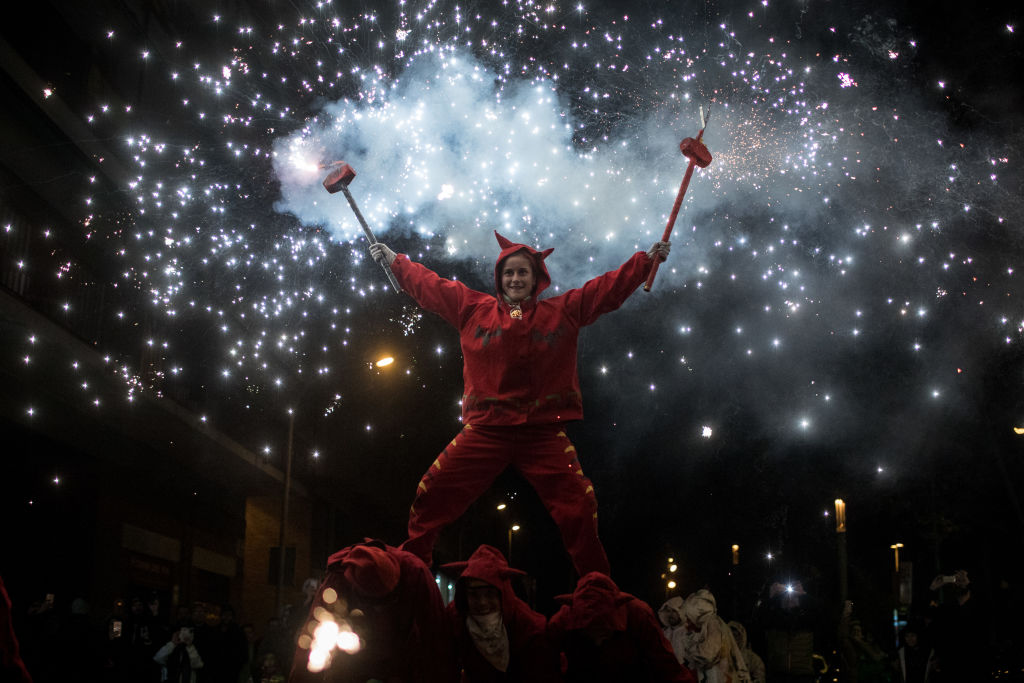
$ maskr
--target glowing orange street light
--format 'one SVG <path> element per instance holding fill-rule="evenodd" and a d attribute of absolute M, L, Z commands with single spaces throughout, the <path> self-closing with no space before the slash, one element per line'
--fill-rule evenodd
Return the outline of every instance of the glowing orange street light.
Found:
<path fill-rule="evenodd" d="M 905 546 L 903 543 L 896 543 L 889 546 L 894 550 L 895 566 L 895 571 L 898 575 L 899 571 L 899 549 Z"/>
<path fill-rule="evenodd" d="M 840 593 L 840 602 L 845 603 L 848 596 L 848 564 L 846 538 L 846 515 L 845 502 L 841 499 L 836 498 L 835 502 L 838 562 Z"/>
<path fill-rule="evenodd" d="M 732 565 L 739 565 L 739 545 L 734 543 L 731 547 L 732 553 Z"/>

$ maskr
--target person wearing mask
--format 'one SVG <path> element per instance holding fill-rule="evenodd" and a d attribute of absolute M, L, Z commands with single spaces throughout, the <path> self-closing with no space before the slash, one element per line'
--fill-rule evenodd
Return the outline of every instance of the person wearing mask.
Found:
<path fill-rule="evenodd" d="M 717 613 L 717 603 L 713 594 L 708 589 L 699 589 L 686 598 L 683 605 L 683 640 L 686 663 L 696 672 L 699 683 L 749 683 L 750 678 L 746 663 L 729 627 Z"/>
<path fill-rule="evenodd" d="M 684 600 L 679 596 L 672 596 L 659 609 L 657 614 L 666 638 L 670 643 L 678 661 L 685 666 L 685 645 L 684 640 L 685 630 L 683 610 Z"/>
<path fill-rule="evenodd" d="M 561 680 L 558 654 L 547 640 L 545 617 L 533 610 L 514 593 L 511 577 L 526 575 L 521 571 L 510 568 L 501 552 L 490 545 L 481 545 L 467 561 L 445 564 L 442 569 L 459 577 L 456 583 L 454 599 L 447 609 L 452 625 L 464 683 L 553 683 Z"/>
<path fill-rule="evenodd" d="M 746 629 L 743 624 L 737 621 L 729 621 L 727 624 L 748 668 L 751 683 L 765 683 L 766 679 L 765 665 L 763 660 L 750 646 Z"/>

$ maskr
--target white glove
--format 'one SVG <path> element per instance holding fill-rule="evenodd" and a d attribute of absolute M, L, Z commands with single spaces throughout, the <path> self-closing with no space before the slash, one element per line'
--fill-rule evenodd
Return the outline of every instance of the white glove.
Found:
<path fill-rule="evenodd" d="M 378 242 L 371 245 L 369 249 L 372 257 L 378 262 L 386 260 L 387 265 L 391 265 L 396 257 L 396 253 L 383 243 Z"/>
<path fill-rule="evenodd" d="M 646 252 L 649 258 L 653 260 L 657 258 L 661 261 L 665 261 L 670 253 L 670 242 L 665 242 L 659 241 L 654 243 L 650 249 Z"/>

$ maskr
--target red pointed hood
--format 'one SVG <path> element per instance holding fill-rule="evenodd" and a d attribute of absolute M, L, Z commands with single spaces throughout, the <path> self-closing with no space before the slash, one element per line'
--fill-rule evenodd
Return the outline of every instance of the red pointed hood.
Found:
<path fill-rule="evenodd" d="M 562 618 L 566 628 L 570 630 L 584 629 L 591 624 L 599 623 L 607 625 L 614 631 L 625 631 L 627 623 L 627 615 L 624 605 L 634 599 L 631 595 L 621 592 L 611 578 L 599 572 L 590 572 L 580 579 L 574 592 L 570 595 L 555 596 L 557 600 L 565 603 L 557 615 Z"/>
<path fill-rule="evenodd" d="M 551 279 L 545 264 L 545 260 L 555 249 L 550 248 L 543 251 L 539 251 L 527 245 L 513 242 L 509 240 L 495 231 L 495 236 L 501 249 L 495 265 L 495 280 L 496 290 L 500 298 L 503 293 L 501 283 L 501 267 L 505 259 L 518 252 L 522 251 L 533 261 L 536 277 L 536 284 L 530 298 L 536 299 L 551 283 Z"/>
<path fill-rule="evenodd" d="M 467 608 L 465 590 L 466 580 L 471 578 L 483 581 L 499 589 L 502 595 L 502 611 L 507 616 L 514 608 L 516 597 L 510 579 L 514 576 L 525 576 L 525 572 L 510 567 L 502 553 L 496 548 L 486 544 L 480 546 L 467 561 L 449 563 L 442 566 L 444 570 L 459 575 L 454 598 L 459 613 L 466 614 Z"/>
<path fill-rule="evenodd" d="M 343 573 L 347 582 L 363 595 L 374 597 L 382 597 L 392 592 L 397 585 L 401 574 L 401 568 L 399 562 L 389 551 L 388 547 L 382 542 L 366 538 L 363 543 L 345 548 L 331 555 L 328 560 L 328 566 Z"/>

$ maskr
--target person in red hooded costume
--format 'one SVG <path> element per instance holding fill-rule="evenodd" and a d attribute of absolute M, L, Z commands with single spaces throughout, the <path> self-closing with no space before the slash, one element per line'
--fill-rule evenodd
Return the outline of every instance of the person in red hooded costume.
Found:
<path fill-rule="evenodd" d="M 495 294 L 474 291 L 460 282 L 441 278 L 438 274 L 377 242 L 369 248 L 374 258 L 389 263 L 400 285 L 425 309 L 433 311 L 458 330 L 464 362 L 463 429 L 440 454 L 420 481 L 410 512 L 407 540 L 401 546 L 431 565 L 433 546 L 442 529 L 463 514 L 507 466 L 514 466 L 535 489 L 560 530 L 567 550 L 580 576 L 595 570 L 610 575 L 609 562 L 597 534 L 597 504 L 592 483 L 584 476 L 574 448 L 565 431 L 565 422 L 582 419 L 583 411 L 577 369 L 577 342 L 580 329 L 620 306 L 646 278 L 656 258 L 664 259 L 671 249 L 668 242 L 656 242 L 648 252 L 637 252 L 620 267 L 556 297 L 539 298 L 552 282 L 543 260 L 554 250 L 539 251 L 527 245 L 513 242 L 494 232 L 501 248 L 495 267 Z"/>
<path fill-rule="evenodd" d="M 621 591 L 608 576 L 593 571 L 581 578 L 573 594 L 558 597 L 564 604 L 548 623 L 548 635 L 565 656 L 567 664 L 565 680 L 569 683 L 619 683 L 623 681 L 634 683 L 696 683 L 694 675 L 679 663 L 652 609 L 640 599 Z"/>
<path fill-rule="evenodd" d="M 289 681 L 295 683 L 363 683 L 373 678 L 388 683 L 450 683 L 457 678 L 457 670 L 450 628 L 439 591 L 431 572 L 415 555 L 368 538 L 365 542 L 341 549 L 329 558 L 327 575 L 312 602 L 307 620 L 300 632 Z"/>
<path fill-rule="evenodd" d="M 510 577 L 526 575 L 522 571 L 510 568 L 501 552 L 490 545 L 481 545 L 467 561 L 444 564 L 443 569 L 460 577 L 456 584 L 454 599 L 447 608 L 454 632 L 458 657 L 462 665 L 462 683 L 557 683 L 561 681 L 559 654 L 551 645 L 546 634 L 546 618 L 533 610 L 514 593 Z"/>
<path fill-rule="evenodd" d="M 13 683 L 31 683 L 32 679 L 20 655 L 19 644 L 12 625 L 12 605 L 2 578 L 0 576 L 0 680 Z"/>

